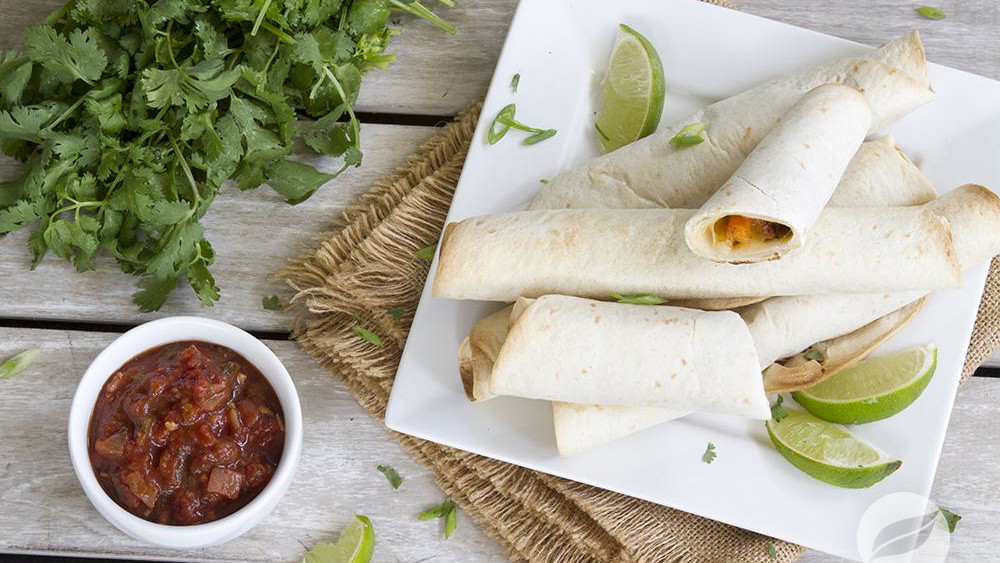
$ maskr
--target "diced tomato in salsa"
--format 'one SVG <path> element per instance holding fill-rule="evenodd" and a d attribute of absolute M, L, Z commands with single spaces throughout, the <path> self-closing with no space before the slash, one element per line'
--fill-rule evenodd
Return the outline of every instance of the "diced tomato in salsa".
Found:
<path fill-rule="evenodd" d="M 284 444 L 283 410 L 271 385 L 253 365 L 230 348 L 204 342 L 185 341 L 173 343 L 147 351 L 126 363 L 109 378 L 98 398 L 91 420 L 89 438 L 91 463 L 104 490 L 124 509 L 149 521 L 172 525 L 189 525 L 213 521 L 226 516 L 246 505 L 268 484 L 280 460 Z"/>

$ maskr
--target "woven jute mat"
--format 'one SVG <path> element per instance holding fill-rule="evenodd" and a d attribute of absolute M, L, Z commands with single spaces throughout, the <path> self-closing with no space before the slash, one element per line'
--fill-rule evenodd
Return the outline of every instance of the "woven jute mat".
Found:
<path fill-rule="evenodd" d="M 305 350 L 340 380 L 375 419 L 382 421 L 411 321 L 428 272 L 428 263 L 414 257 L 414 252 L 438 240 L 482 105 L 476 104 L 462 113 L 396 171 L 350 205 L 329 232 L 320 236 L 315 245 L 289 264 L 281 274 L 297 293 L 292 301 L 301 311 L 293 335 Z M 512 561 L 559 563 L 751 563 L 792 562 L 802 554 L 804 548 L 694 515 L 389 431 L 418 462 L 429 468 L 441 488 L 489 534 L 503 543 Z M 1000 261 L 994 260 L 963 374 L 964 381 L 1000 343 Z M 380 335 L 383 347 L 374 347 L 351 330 L 360 323 Z M 397 309 L 405 311 L 400 322 L 388 311 Z"/>

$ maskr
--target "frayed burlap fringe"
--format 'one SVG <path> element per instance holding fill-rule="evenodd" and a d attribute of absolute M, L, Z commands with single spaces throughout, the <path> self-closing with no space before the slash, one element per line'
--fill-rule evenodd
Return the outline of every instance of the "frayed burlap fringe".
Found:
<path fill-rule="evenodd" d="M 992 262 L 971 338 L 961 380 L 963 384 L 989 356 L 1000 348 L 1000 257 L 996 257 Z"/>
<path fill-rule="evenodd" d="M 426 279 L 428 263 L 414 257 L 414 252 L 438 239 L 480 110 L 478 104 L 462 114 L 392 176 L 381 181 L 349 207 L 332 231 L 319 237 L 316 246 L 289 264 L 281 274 L 297 292 L 291 302 L 303 310 L 293 333 L 303 348 L 339 378 L 372 416 L 382 421 L 410 321 Z M 431 470 L 442 489 L 507 549 L 512 561 L 564 563 L 620 563 L 643 562 L 684 563 L 771 563 L 767 545 L 774 544 L 779 562 L 791 562 L 803 552 L 800 547 L 678 511 L 399 434 L 392 433 L 416 459 Z M 352 333 L 357 319 L 382 337 L 383 346 L 378 349 Z M 405 311 L 399 323 L 388 311 L 397 307 Z"/>

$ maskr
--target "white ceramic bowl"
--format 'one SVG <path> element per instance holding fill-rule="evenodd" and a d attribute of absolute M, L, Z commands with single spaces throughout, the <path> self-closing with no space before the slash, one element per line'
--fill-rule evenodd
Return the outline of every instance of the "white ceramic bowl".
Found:
<path fill-rule="evenodd" d="M 134 538 L 160 546 L 181 549 L 191 549 L 220 544 L 246 532 L 269 514 L 289 487 L 297 467 L 301 451 L 303 433 L 300 403 L 292 379 L 276 355 L 260 341 L 241 329 L 220 321 L 194 317 L 170 317 L 146 323 L 123 334 L 98 355 L 84 374 L 75 393 L 70 413 L 68 433 L 70 454 L 75 472 L 87 496 L 95 508 L 113 525 Z M 97 480 L 88 456 L 88 436 L 91 416 L 99 393 L 107 379 L 127 361 L 147 350 L 169 343 L 184 340 L 204 341 L 228 347 L 237 352 L 258 368 L 271 384 L 284 411 L 285 439 L 281 461 L 267 486 L 248 504 L 229 516 L 209 523 L 186 526 L 172 526 L 149 522 L 126 511 L 107 495 Z"/>

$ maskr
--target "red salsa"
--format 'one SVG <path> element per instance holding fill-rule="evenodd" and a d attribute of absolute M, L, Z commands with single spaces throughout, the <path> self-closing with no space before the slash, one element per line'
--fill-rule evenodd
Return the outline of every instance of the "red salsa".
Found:
<path fill-rule="evenodd" d="M 229 515 L 250 502 L 270 480 L 280 460 L 284 442 L 283 411 L 272 386 L 250 362 L 229 348 L 204 342 L 188 341 L 168 344 L 139 354 L 116 371 L 101 390 L 91 420 L 89 434 L 89 458 L 104 491 L 122 507 L 145 520 L 170 525 L 190 525 L 213 521 Z"/>

